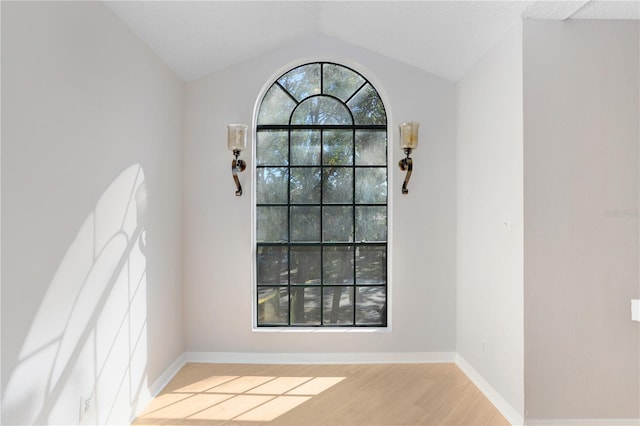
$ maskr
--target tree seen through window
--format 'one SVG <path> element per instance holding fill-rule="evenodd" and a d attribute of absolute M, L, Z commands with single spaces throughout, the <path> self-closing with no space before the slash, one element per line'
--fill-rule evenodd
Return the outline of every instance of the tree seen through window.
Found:
<path fill-rule="evenodd" d="M 259 107 L 256 134 L 256 216 L 257 326 L 262 327 L 293 326 L 337 326 L 378 327 L 387 325 L 387 126 L 386 111 L 377 91 L 362 75 L 343 65 L 321 62 L 299 66 L 282 75 L 266 92 Z"/>

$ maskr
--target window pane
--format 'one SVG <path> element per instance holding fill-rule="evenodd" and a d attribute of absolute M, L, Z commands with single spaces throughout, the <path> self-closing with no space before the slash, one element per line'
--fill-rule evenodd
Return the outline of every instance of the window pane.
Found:
<path fill-rule="evenodd" d="M 288 124 L 290 116 L 296 105 L 294 101 L 277 85 L 273 85 L 266 93 L 263 99 L 258 116 L 258 125 L 273 124 Z"/>
<path fill-rule="evenodd" d="M 323 241 L 344 242 L 349 242 L 353 241 L 353 208 L 345 206 L 328 206 L 323 208 Z"/>
<path fill-rule="evenodd" d="M 336 247 L 324 247 L 323 256 L 323 265 L 324 283 L 329 285 L 342 284 L 354 284 L 354 257 L 353 246 L 338 246 Z"/>
<path fill-rule="evenodd" d="M 270 203 L 271 204 L 282 203 L 286 204 L 287 202 L 288 177 L 287 168 L 274 168 L 269 167 L 265 168 L 257 168 L 256 179 L 257 203 L 262 204 Z"/>
<path fill-rule="evenodd" d="M 352 203 L 353 197 L 353 170 L 350 168 L 336 168 L 332 167 L 323 169 L 323 202 L 328 204 L 341 203 Z"/>
<path fill-rule="evenodd" d="M 293 287 L 290 289 L 291 293 L 291 325 L 321 325 L 321 314 L 320 303 L 321 287 Z"/>
<path fill-rule="evenodd" d="M 335 96 L 346 102 L 353 94 L 365 81 L 360 75 L 349 69 L 340 65 L 328 64 L 323 64 L 323 78 L 324 76 L 323 87 L 324 93 Z"/>
<path fill-rule="evenodd" d="M 285 325 L 289 322 L 287 320 L 288 314 L 288 287 L 258 287 L 258 325 Z"/>
<path fill-rule="evenodd" d="M 262 246 L 257 248 L 257 280 L 258 284 L 288 284 L 288 262 L 287 247 L 266 247 Z"/>
<path fill-rule="evenodd" d="M 353 132 L 350 130 L 328 130 L 323 132 L 323 165 L 353 165 Z"/>
<path fill-rule="evenodd" d="M 364 168 L 360 169 L 356 169 L 356 187 L 355 189 L 356 203 L 367 204 L 384 204 L 387 200 L 387 183 L 386 168 Z"/>
<path fill-rule="evenodd" d="M 291 241 L 302 242 L 320 242 L 320 207 L 309 207 L 291 206 Z"/>
<path fill-rule="evenodd" d="M 387 145 L 386 131 L 358 130 L 355 135 L 356 149 L 356 165 L 386 165 L 387 161 L 386 155 Z"/>
<path fill-rule="evenodd" d="M 257 326 L 365 326 L 386 327 L 388 192 L 388 143 L 386 113 L 378 93 L 366 79 L 355 71 L 341 65 L 317 62 L 300 66 L 286 72 L 266 91 L 258 110 L 256 137 L 256 256 Z M 369 129 L 354 129 L 358 125 Z"/>
<path fill-rule="evenodd" d="M 257 228 L 256 233 L 258 242 L 279 242 L 288 240 L 287 211 L 287 207 L 266 207 L 257 207 Z"/>
<path fill-rule="evenodd" d="M 374 242 L 378 241 L 382 242 L 386 241 L 387 235 L 387 215 L 385 206 L 378 207 L 368 206 L 362 206 L 360 207 L 356 207 L 356 241 L 365 241 Z"/>
<path fill-rule="evenodd" d="M 291 284 L 320 284 L 321 280 L 321 247 L 299 247 L 293 246 L 291 249 Z"/>
<path fill-rule="evenodd" d="M 384 287 L 357 287 L 356 292 L 356 324 L 361 325 L 386 325 L 386 291 Z"/>
<path fill-rule="evenodd" d="M 320 204 L 320 186 L 321 182 L 320 173 L 320 168 L 291 168 L 291 203 L 296 204 Z"/>
<path fill-rule="evenodd" d="M 316 130 L 305 130 L 303 131 L 291 131 L 291 165 L 320 165 L 320 131 Z"/>
<path fill-rule="evenodd" d="M 385 284 L 387 275 L 386 250 L 386 246 L 361 246 L 356 248 L 356 284 Z"/>
<path fill-rule="evenodd" d="M 325 287 L 323 293 L 323 324 L 328 325 L 349 325 L 353 324 L 353 287 L 341 286 L 337 286 L 335 287 Z"/>
<path fill-rule="evenodd" d="M 352 112 L 356 124 L 377 124 L 382 125 L 386 124 L 386 116 L 383 104 L 377 93 L 370 84 L 367 84 L 347 103 Z"/>
<path fill-rule="evenodd" d="M 256 165 L 273 165 L 275 166 L 288 164 L 288 136 L 286 131 L 259 131 L 256 135 L 257 139 L 256 152 Z"/>
<path fill-rule="evenodd" d="M 296 98 L 299 102 L 309 96 L 321 93 L 320 92 L 320 64 L 315 63 L 303 66 L 293 69 L 280 78 L 278 81 L 290 94 Z"/>
<path fill-rule="evenodd" d="M 353 122 L 348 108 L 342 103 L 336 99 L 324 96 L 317 96 L 307 99 L 300 103 L 294 112 L 291 120 L 291 124 L 298 125 L 304 124 L 311 125 L 347 125 Z"/>

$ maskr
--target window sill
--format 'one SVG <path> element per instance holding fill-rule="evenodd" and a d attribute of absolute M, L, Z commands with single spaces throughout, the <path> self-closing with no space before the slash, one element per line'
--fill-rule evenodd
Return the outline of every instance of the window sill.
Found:
<path fill-rule="evenodd" d="M 260 333 L 387 333 L 391 331 L 391 326 L 385 327 L 259 327 L 253 327 L 251 332 Z"/>

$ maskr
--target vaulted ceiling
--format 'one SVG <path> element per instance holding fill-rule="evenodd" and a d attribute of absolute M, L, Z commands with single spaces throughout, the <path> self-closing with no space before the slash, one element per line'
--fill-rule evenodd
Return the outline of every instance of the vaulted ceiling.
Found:
<path fill-rule="evenodd" d="M 457 81 L 476 62 L 520 19 L 640 19 L 640 0 L 624 1 L 392 1 L 237 1 L 154 1 L 106 2 L 107 6 L 184 80 L 189 81 L 274 49 L 317 34 L 324 34 L 412 65 L 452 81 Z"/>

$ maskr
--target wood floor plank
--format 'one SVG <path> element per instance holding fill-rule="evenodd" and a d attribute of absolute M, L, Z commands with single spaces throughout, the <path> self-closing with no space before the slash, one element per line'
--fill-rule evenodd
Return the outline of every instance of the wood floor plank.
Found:
<path fill-rule="evenodd" d="M 437 364 L 331 365 L 254 365 L 232 364 L 186 364 L 144 413 L 134 421 L 134 425 L 161 425 L 302 426 L 508 426 L 507 421 L 454 363 Z"/>

